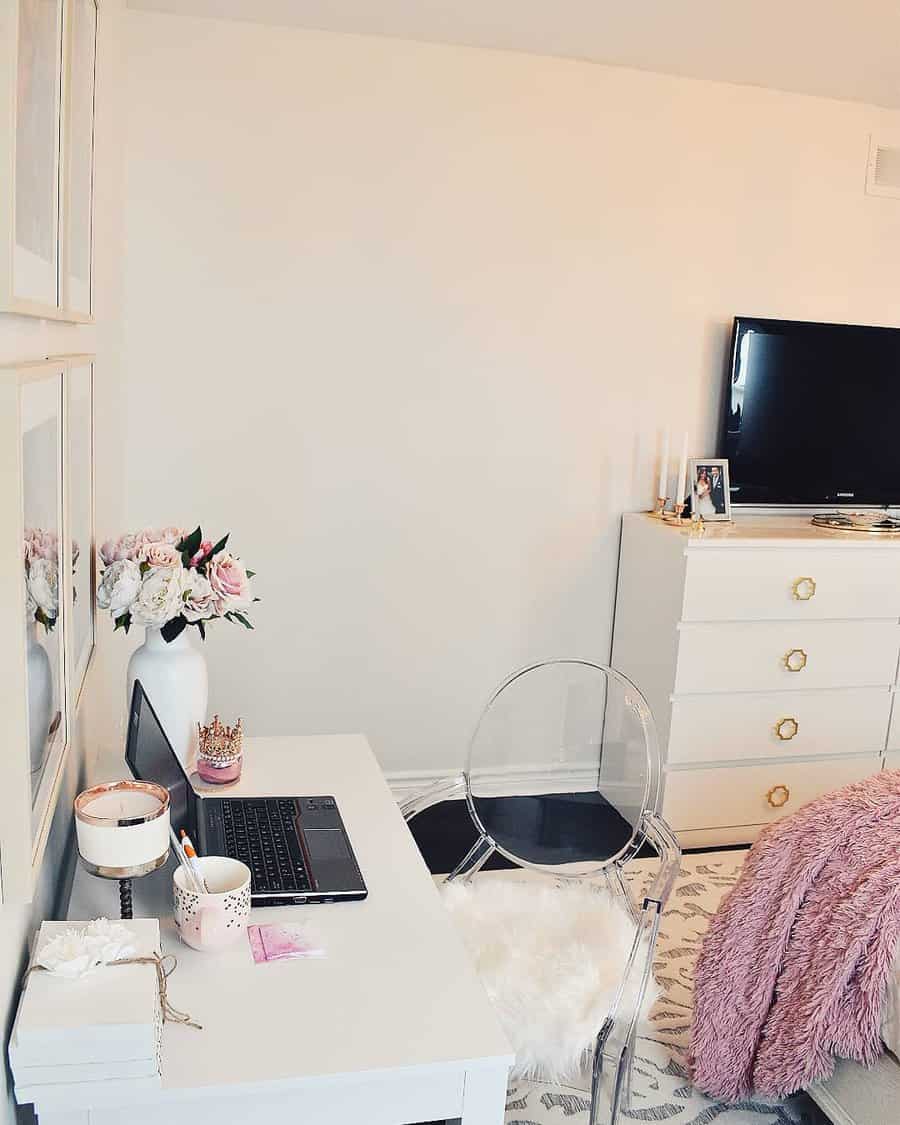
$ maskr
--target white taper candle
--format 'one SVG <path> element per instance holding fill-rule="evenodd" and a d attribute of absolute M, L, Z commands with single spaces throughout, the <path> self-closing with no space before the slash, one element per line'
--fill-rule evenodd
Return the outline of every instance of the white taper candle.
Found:
<path fill-rule="evenodd" d="M 667 497 L 667 490 L 670 452 L 670 437 L 667 430 L 664 435 L 662 456 L 660 464 L 659 479 L 657 494 L 657 498 L 664 499 Z"/>
<path fill-rule="evenodd" d="M 684 434 L 680 461 L 679 465 L 677 489 L 675 496 L 675 504 L 682 504 L 685 499 L 687 483 L 688 438 L 688 433 L 686 430 Z"/>

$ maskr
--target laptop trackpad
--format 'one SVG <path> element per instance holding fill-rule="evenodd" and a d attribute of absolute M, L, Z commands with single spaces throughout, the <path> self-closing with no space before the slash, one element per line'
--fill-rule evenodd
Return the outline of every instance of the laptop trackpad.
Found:
<path fill-rule="evenodd" d="M 304 834 L 314 876 L 318 889 L 322 891 L 355 890 L 363 885 L 353 857 L 343 832 L 339 829 L 304 829 Z"/>

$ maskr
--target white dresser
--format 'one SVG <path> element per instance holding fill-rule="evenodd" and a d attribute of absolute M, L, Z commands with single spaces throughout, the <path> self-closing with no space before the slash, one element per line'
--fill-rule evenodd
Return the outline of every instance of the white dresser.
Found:
<path fill-rule="evenodd" d="M 883 538 L 814 528 L 805 517 L 738 517 L 733 524 L 707 524 L 702 536 L 639 514 L 624 516 L 611 663 L 642 688 L 657 722 L 665 766 L 663 813 L 686 847 L 750 842 L 764 825 L 819 795 L 890 765 L 900 766 L 900 704 L 891 722 L 900 651 L 900 536 Z"/>

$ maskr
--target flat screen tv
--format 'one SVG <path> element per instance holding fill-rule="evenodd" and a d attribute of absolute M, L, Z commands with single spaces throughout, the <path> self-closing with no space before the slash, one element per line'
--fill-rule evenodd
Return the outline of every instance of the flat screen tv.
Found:
<path fill-rule="evenodd" d="M 738 316 L 734 323 L 717 454 L 729 460 L 732 503 L 741 505 L 798 506 L 827 509 L 900 506 L 900 329 L 785 321 Z"/>

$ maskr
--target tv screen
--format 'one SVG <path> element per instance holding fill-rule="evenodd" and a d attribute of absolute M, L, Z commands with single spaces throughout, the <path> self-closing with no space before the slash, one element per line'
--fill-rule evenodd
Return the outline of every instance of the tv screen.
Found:
<path fill-rule="evenodd" d="M 784 321 L 741 317 L 735 318 L 718 455 L 729 459 L 732 503 L 739 504 L 828 507 L 892 506 L 900 504 L 900 447 L 898 425 L 900 410 L 900 329 Z"/>

